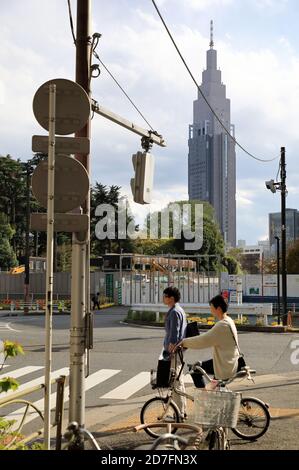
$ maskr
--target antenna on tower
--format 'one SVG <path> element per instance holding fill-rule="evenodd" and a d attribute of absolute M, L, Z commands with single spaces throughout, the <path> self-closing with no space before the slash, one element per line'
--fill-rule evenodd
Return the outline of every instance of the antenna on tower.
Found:
<path fill-rule="evenodd" d="M 210 48 L 213 49 L 214 45 L 214 33 L 213 24 L 213 20 L 211 20 L 210 25 Z"/>

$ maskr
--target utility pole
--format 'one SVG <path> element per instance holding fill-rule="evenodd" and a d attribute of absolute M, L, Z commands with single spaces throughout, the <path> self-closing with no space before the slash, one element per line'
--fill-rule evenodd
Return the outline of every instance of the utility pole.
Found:
<path fill-rule="evenodd" d="M 286 196 L 287 192 L 286 187 L 286 170 L 285 149 L 283 146 L 281 149 L 281 240 L 282 262 L 282 317 L 283 325 L 287 325 L 287 281 L 286 258 Z"/>
<path fill-rule="evenodd" d="M 278 236 L 275 236 L 275 237 L 277 244 L 276 252 L 277 258 L 277 307 L 278 321 L 278 325 L 280 325 L 281 318 L 280 317 L 280 274 L 280 248 L 279 246 L 280 240 Z"/>
<path fill-rule="evenodd" d="M 72 246 L 72 255 L 71 316 L 70 339 L 70 397 L 69 422 L 77 421 L 80 426 L 85 426 L 85 369 L 86 327 L 86 316 L 88 315 L 90 307 L 89 294 L 89 268 L 90 251 L 89 247 L 90 231 L 89 228 L 87 232 L 77 233 L 73 233 Z M 90 78 L 91 74 L 90 63 L 90 52 L 91 47 L 90 36 L 91 0 L 77 0 L 76 57 L 76 82 L 82 86 L 90 97 Z M 77 137 L 90 137 L 90 116 L 85 126 L 74 135 Z M 76 154 L 75 158 L 81 162 L 89 174 L 89 154 Z M 89 191 L 83 209 L 83 213 L 89 215 L 90 213 L 90 193 Z"/>

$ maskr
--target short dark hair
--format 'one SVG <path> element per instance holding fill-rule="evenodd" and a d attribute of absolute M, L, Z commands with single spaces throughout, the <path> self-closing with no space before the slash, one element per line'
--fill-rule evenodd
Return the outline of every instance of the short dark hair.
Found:
<path fill-rule="evenodd" d="M 168 297 L 174 297 L 175 302 L 179 302 L 181 297 L 181 295 L 179 289 L 175 287 L 167 287 L 162 293 Z"/>
<path fill-rule="evenodd" d="M 224 313 L 226 313 L 228 309 L 228 306 L 226 301 L 222 295 L 217 295 L 210 300 L 209 304 L 212 305 L 217 309 L 219 306 L 223 312 Z"/>

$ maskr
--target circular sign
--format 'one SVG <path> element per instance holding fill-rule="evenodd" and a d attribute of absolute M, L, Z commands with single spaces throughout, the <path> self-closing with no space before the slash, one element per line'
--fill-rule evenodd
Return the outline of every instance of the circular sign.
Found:
<path fill-rule="evenodd" d="M 55 133 L 59 135 L 64 135 L 71 134 L 82 129 L 85 125 L 90 115 L 90 100 L 85 90 L 78 83 L 65 79 L 54 79 L 44 83 L 36 92 L 33 101 L 33 110 L 35 117 L 39 123 L 45 130 L 49 130 L 49 87 L 52 83 L 56 85 L 56 110 Z"/>
<path fill-rule="evenodd" d="M 58 213 L 65 213 L 79 207 L 85 201 L 89 188 L 89 179 L 88 174 L 84 166 L 77 160 L 71 157 L 64 155 L 58 155 L 55 160 L 55 178 L 54 201 L 54 211 Z M 48 171 L 48 160 L 46 159 L 38 164 L 32 176 L 32 190 L 34 195 L 40 204 L 45 208 L 47 208 Z"/>

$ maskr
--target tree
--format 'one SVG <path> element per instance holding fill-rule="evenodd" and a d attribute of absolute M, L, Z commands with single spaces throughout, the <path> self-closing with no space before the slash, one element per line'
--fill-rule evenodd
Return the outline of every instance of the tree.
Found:
<path fill-rule="evenodd" d="M 264 274 L 276 274 L 277 272 L 277 260 L 274 258 L 270 258 L 268 259 L 264 259 L 263 264 L 263 270 Z M 260 266 L 261 262 L 259 265 Z"/>
<path fill-rule="evenodd" d="M 151 215 L 158 221 L 158 244 L 154 245 L 146 241 L 139 241 L 139 247 L 144 248 L 144 254 L 177 254 L 184 254 L 191 257 L 198 255 L 204 255 L 200 259 L 198 269 L 213 271 L 220 269 L 220 261 L 224 255 L 224 242 L 218 225 L 216 221 L 213 208 L 209 203 L 200 201 L 177 201 L 170 203 L 163 210 Z M 201 248 L 193 250 L 185 250 L 185 244 L 194 242 L 195 238 L 191 239 L 186 239 L 185 234 L 188 227 L 188 221 L 184 220 L 183 213 L 183 205 L 190 205 L 191 214 L 190 228 L 193 234 L 196 226 L 195 215 L 195 204 L 203 204 L 203 236 Z M 174 203 L 179 209 L 179 211 L 170 212 L 169 227 L 169 239 L 161 239 L 161 222 L 163 214 L 166 214 Z M 180 233 L 180 238 L 174 238 L 174 227 L 178 226 L 179 218 L 182 222 Z M 145 229 L 149 234 L 150 222 L 150 218 L 148 214 L 145 223 Z"/>
<path fill-rule="evenodd" d="M 288 274 L 299 274 L 299 241 L 298 239 L 295 243 L 290 246 L 288 251 L 287 258 L 287 270 Z"/>
<path fill-rule="evenodd" d="M 239 248 L 231 248 L 223 258 L 222 261 L 223 266 L 227 269 L 228 273 L 232 275 L 241 274 L 242 274 L 242 256 L 243 250 Z"/>
<path fill-rule="evenodd" d="M 120 253 L 121 249 L 126 252 L 134 252 L 135 242 L 129 238 L 123 239 L 119 239 L 119 225 L 118 221 L 119 217 L 119 202 L 121 197 L 120 194 L 121 187 L 113 185 L 108 188 L 106 185 L 96 182 L 91 191 L 91 254 L 94 256 L 98 256 L 103 254 L 107 251 Z M 107 238 L 103 240 L 98 240 L 96 236 L 96 225 L 101 219 L 95 215 L 96 208 L 104 204 L 108 204 L 114 207 L 115 213 L 115 239 L 113 240 Z M 126 210 L 126 228 L 131 221 L 135 222 L 130 210 Z M 102 219 L 104 218 L 107 213 L 104 212 Z"/>
<path fill-rule="evenodd" d="M 7 221 L 6 215 L 0 212 L 0 265 L 1 269 L 9 269 L 17 265 L 17 261 L 16 256 L 11 245 L 11 239 L 13 239 L 14 231 L 11 226 Z"/>

